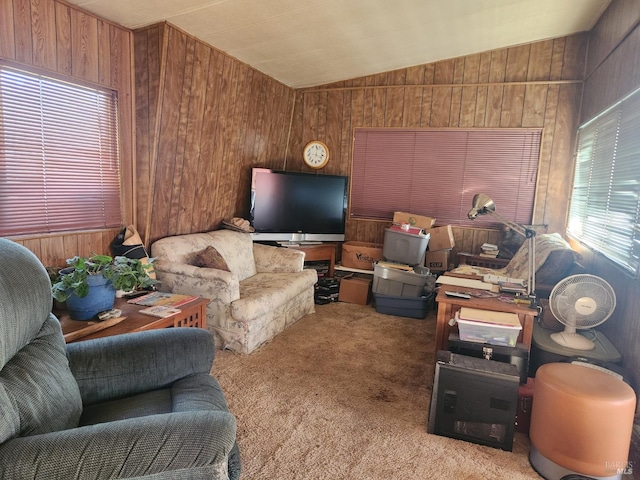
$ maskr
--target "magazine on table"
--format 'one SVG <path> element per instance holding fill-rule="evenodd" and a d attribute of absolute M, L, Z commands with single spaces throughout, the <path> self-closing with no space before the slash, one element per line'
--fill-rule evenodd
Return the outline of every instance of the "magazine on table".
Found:
<path fill-rule="evenodd" d="M 197 296 L 164 292 L 150 292 L 148 294 L 128 300 L 128 303 L 144 306 L 161 306 L 174 307 L 176 308 L 198 298 Z"/>
<path fill-rule="evenodd" d="M 181 310 L 173 307 L 169 307 L 161 305 L 156 305 L 140 310 L 139 313 L 141 313 L 152 316 L 162 318 L 166 318 L 181 312 Z"/>

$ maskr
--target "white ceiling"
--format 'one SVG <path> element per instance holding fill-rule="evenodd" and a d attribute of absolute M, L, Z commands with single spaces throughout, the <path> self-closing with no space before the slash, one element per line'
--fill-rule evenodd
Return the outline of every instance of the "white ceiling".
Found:
<path fill-rule="evenodd" d="M 166 20 L 194 36 L 291 87 L 298 88 L 323 84 L 495 49 L 564 36 L 591 29 L 611 0 L 68 0 L 89 11 L 123 26 L 133 29 Z"/>

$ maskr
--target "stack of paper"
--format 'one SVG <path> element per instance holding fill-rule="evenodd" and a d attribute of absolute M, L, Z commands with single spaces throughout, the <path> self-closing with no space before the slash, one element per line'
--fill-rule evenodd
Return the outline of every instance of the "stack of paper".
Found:
<path fill-rule="evenodd" d="M 515 327 L 521 327 L 518 315 L 513 313 L 501 312 L 484 310 L 465 307 L 461 307 L 459 314 L 459 318 L 463 320 L 502 326 Z"/>

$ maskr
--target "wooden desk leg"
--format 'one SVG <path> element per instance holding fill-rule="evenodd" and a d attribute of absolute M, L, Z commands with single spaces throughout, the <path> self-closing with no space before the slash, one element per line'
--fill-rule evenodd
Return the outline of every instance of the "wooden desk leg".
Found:
<path fill-rule="evenodd" d="M 535 314 L 533 313 L 530 315 L 520 315 L 520 321 L 523 326 L 522 335 L 522 343 L 526 345 L 529 350 L 531 349 L 532 338 L 533 330 L 533 324 L 535 320 Z"/>
<path fill-rule="evenodd" d="M 452 305 L 447 303 L 438 302 L 437 321 L 436 328 L 435 351 L 442 350 L 448 350 L 448 339 L 450 328 L 449 321 L 451 317 Z"/>
<path fill-rule="evenodd" d="M 334 270 L 336 253 L 335 248 L 336 247 L 332 246 L 329 261 L 328 278 L 334 278 Z"/>

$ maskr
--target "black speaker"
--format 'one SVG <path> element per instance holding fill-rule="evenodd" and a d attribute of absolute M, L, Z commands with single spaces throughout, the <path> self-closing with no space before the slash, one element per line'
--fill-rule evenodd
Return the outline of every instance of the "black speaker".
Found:
<path fill-rule="evenodd" d="M 428 423 L 428 433 L 464 440 L 505 450 L 512 451 L 520 378 L 518 368 L 513 364 L 494 361 L 457 354 L 447 351 L 437 351 L 435 372 Z"/>

